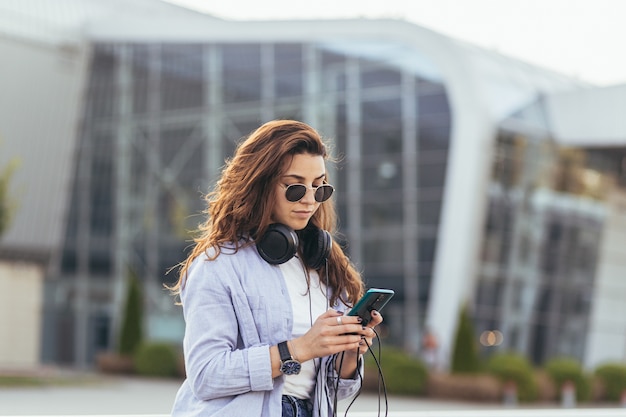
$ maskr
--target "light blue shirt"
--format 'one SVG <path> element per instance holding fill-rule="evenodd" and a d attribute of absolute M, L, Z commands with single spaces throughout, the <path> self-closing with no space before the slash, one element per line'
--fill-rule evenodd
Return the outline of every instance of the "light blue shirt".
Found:
<path fill-rule="evenodd" d="M 183 344 L 187 377 L 178 391 L 172 410 L 172 417 L 213 416 L 280 417 L 282 413 L 281 399 L 284 376 L 273 378 L 269 350 L 271 346 L 292 338 L 293 314 L 287 287 L 280 268 L 266 262 L 259 256 L 255 246 L 250 245 L 233 254 L 224 249 L 215 261 L 209 261 L 206 256 L 200 256 L 192 264 L 181 292 L 181 299 L 186 326 Z M 330 358 L 326 356 L 322 362 L 312 400 L 315 416 L 326 417 L 332 414 L 332 407 L 335 397 L 339 400 L 353 396 L 359 389 L 361 382 L 359 378 L 352 380 L 339 379 L 332 366 L 327 366 Z M 341 304 L 332 307 L 343 312 L 346 308 Z"/>

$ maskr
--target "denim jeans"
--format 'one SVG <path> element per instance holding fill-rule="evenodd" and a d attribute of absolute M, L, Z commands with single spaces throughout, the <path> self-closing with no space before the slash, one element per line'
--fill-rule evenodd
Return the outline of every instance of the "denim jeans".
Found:
<path fill-rule="evenodd" d="M 283 395 L 282 398 L 282 417 L 312 417 L 312 408 L 311 403 L 307 400 L 299 399 L 293 396 Z"/>

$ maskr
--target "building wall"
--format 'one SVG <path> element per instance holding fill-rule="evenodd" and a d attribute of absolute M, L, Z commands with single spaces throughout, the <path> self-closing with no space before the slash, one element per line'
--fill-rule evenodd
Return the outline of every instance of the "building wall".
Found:
<path fill-rule="evenodd" d="M 23 38 L 6 36 L 0 33 L 0 140 L 0 169 L 10 161 L 14 161 L 16 168 L 12 177 L 10 193 L 17 206 L 14 219 L 6 233 L 0 239 L 0 253 L 4 250 L 33 252 L 45 257 L 53 250 L 58 249 L 69 202 L 69 182 L 72 175 L 75 137 L 83 90 L 82 80 L 84 76 L 86 51 L 78 44 L 61 45 Z"/>
<path fill-rule="evenodd" d="M 594 302 L 590 316 L 590 330 L 587 337 L 587 348 L 583 363 L 587 368 L 592 368 L 605 362 L 622 362 L 626 360 L 626 302 L 626 278 L 626 247 L 624 243 L 626 239 L 626 191 L 616 190 L 609 196 L 607 215 L 600 250 L 593 293 Z"/>
<path fill-rule="evenodd" d="M 87 61 L 89 50 L 79 37 L 58 39 L 54 36 L 30 36 L 26 33 L 14 34 L 10 32 L 0 33 L 0 56 L 2 60 L 0 67 L 0 169 L 8 163 L 15 163 L 15 170 L 11 179 L 9 194 L 15 205 L 15 214 L 7 231 L 0 238 L 0 259 L 27 260 L 35 259 L 43 265 L 47 274 L 53 274 L 58 267 L 59 254 L 71 203 L 71 180 L 75 172 L 74 158 L 77 147 L 76 137 L 82 106 Z M 45 356 L 43 351 L 50 346 L 39 340 L 39 319 L 34 323 L 29 314 L 23 319 L 10 312 L 31 312 L 31 302 L 41 303 L 41 283 L 32 285 L 25 281 L 13 279 L 2 288 L 17 288 L 21 298 L 19 302 L 2 303 L 3 317 L 29 322 L 14 326 L 9 322 L 10 333 L 2 332 L 2 359 L 31 366 Z M 42 320 L 50 320 L 49 311 L 36 305 Z M 59 293 L 43 291 L 51 296 L 43 300 L 45 304 L 59 298 Z M 43 326 L 43 334 L 57 330 L 53 326 Z M 4 340 L 15 340 L 9 344 Z M 57 339 L 65 339 L 64 334 Z M 31 296 L 25 294 L 32 290 Z M 73 305 L 68 303 L 66 309 Z"/>
<path fill-rule="evenodd" d="M 32 368 L 39 365 L 41 337 L 41 328 L 43 297 L 43 271 L 40 266 L 21 262 L 5 262 L 0 262 L 0 286 L 3 290 L 0 299 L 0 337 L 2 341 L 0 345 L 0 368 Z"/>
<path fill-rule="evenodd" d="M 104 314 L 109 318 L 110 344 L 115 346 L 116 322 L 121 292 L 116 291 L 130 265 L 145 282 L 150 337 L 181 339 L 176 325 L 181 313 L 162 289 L 166 271 L 183 259 L 187 231 L 195 228 L 203 207 L 200 194 L 210 188 L 225 158 L 231 155 L 237 141 L 265 121 L 276 118 L 296 118 L 313 124 L 332 144 L 342 166 L 331 168 L 331 180 L 337 188 L 336 200 L 350 256 L 364 271 L 368 286 L 395 288 L 397 295 L 385 313 L 393 343 L 408 344 L 417 337 L 425 313 L 436 254 L 437 235 L 447 171 L 450 136 L 450 109 L 447 91 L 438 79 L 398 67 L 383 58 L 353 56 L 341 48 L 314 43 L 276 43 L 230 44 L 94 44 L 77 157 L 77 166 L 58 278 L 50 281 L 50 292 L 55 294 L 46 318 L 58 317 L 49 327 L 66 329 L 70 338 L 50 333 L 45 347 L 56 346 L 45 358 L 82 363 L 90 361 L 90 321 Z M 69 349 L 57 342 L 74 339 L 72 355 L 63 356 Z M 172 317 L 171 323 L 165 324 L 163 316 Z"/>
<path fill-rule="evenodd" d="M 368 285 L 395 288 L 398 294 L 386 311 L 386 322 L 412 352 L 418 350 L 422 320 L 438 335 L 443 356 L 450 354 L 460 305 L 473 297 L 481 266 L 481 242 L 489 213 L 488 198 L 497 132 L 501 118 L 536 98 L 538 91 L 533 79 L 548 90 L 559 84 L 539 70 L 469 47 L 403 21 L 308 22 L 240 22 L 188 20 L 147 19 L 124 10 L 124 20 L 102 19 L 84 30 L 95 46 L 88 71 L 88 48 L 76 43 L 19 40 L 0 36 L 0 138 L 9 139 L 0 159 L 17 155 L 23 163 L 15 176 L 21 207 L 14 226 L 0 242 L 0 247 L 39 249 L 49 255 L 62 251 L 58 264 L 52 258 L 47 302 L 44 350 L 44 358 L 86 364 L 95 349 L 113 343 L 125 269 L 132 264 L 149 284 L 150 334 L 165 337 L 173 332 L 163 328 L 161 317 L 179 317 L 161 286 L 165 269 L 175 264 L 184 253 L 185 238 L 180 231 L 195 226 L 201 193 L 207 190 L 236 141 L 264 121 L 278 117 L 299 118 L 336 140 L 347 167 L 333 172 L 341 221 L 353 260 L 363 268 Z M 527 346 L 532 335 L 527 330 L 512 345 Z M 530 294 L 538 277 L 527 275 L 524 294 Z M 563 116 L 555 121 L 577 119 L 578 106 Z M 506 325 L 524 323 L 520 315 L 510 314 Z M 77 141 L 75 135 L 81 116 L 82 129 Z M 94 339 L 102 342 L 87 348 Z M 533 303 L 522 303 L 529 311 Z"/>

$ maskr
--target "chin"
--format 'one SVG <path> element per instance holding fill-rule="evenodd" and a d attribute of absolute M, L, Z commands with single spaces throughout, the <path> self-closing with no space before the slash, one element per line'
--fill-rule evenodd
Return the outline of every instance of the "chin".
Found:
<path fill-rule="evenodd" d="M 301 230 L 305 228 L 308 225 L 309 221 L 307 220 L 305 221 L 297 221 L 291 222 L 288 226 L 295 230 Z"/>

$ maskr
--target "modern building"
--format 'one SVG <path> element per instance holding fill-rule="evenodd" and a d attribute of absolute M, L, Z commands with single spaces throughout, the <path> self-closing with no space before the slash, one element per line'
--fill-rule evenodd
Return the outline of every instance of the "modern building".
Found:
<path fill-rule="evenodd" d="M 24 263 L 36 266 L 43 289 L 41 311 L 30 327 L 40 334 L 39 361 L 89 365 L 97 352 L 115 345 L 129 268 L 143 278 L 148 338 L 181 341 L 183 329 L 181 312 L 163 286 L 175 278 L 166 272 L 182 259 L 203 206 L 202 194 L 208 191 L 235 144 L 261 123 L 276 118 L 297 118 L 313 125 L 330 141 L 339 162 L 331 167 L 344 244 L 370 286 L 392 288 L 398 293 L 385 312 L 386 341 L 418 354 L 424 328 L 431 328 L 439 338 L 442 366 L 447 366 L 460 308 L 468 305 L 478 332 L 501 331 L 502 343 L 484 350 L 516 349 L 539 363 L 555 356 L 573 355 L 590 368 L 606 360 L 626 360 L 626 290 L 623 239 L 626 232 L 625 191 L 626 122 L 618 115 L 626 100 L 626 86 L 599 88 L 465 43 L 401 20 L 352 20 L 239 22 L 222 20 L 158 0 L 57 0 L 54 4 L 27 0 L 0 3 L 0 167 L 17 160 L 11 191 L 18 207 L 11 227 L 0 239 L 0 259 L 11 267 Z"/>

